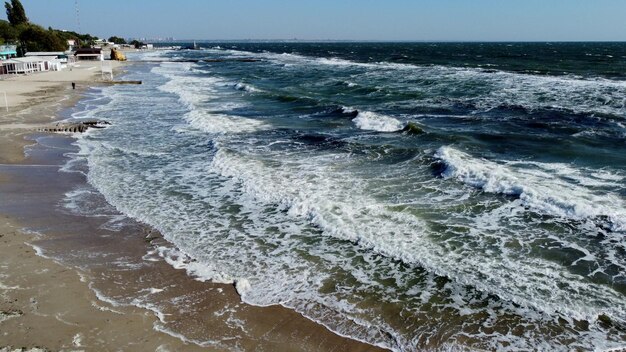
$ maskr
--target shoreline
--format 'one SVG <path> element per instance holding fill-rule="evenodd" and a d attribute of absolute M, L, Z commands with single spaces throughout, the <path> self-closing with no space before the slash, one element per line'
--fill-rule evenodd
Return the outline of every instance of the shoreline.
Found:
<path fill-rule="evenodd" d="M 67 174 L 59 172 L 75 149 L 71 144 L 74 138 L 64 134 L 43 134 L 34 132 L 34 128 L 63 117 L 61 113 L 85 99 L 88 87 L 75 91 L 60 88 L 69 81 L 54 81 L 55 92 L 34 106 L 26 105 L 38 96 L 31 96 L 22 104 L 17 104 L 9 118 L 0 125 L 0 194 L 6 201 L 0 207 L 2 222 L 0 234 L 5 245 L 1 251 L 8 259 L 0 274 L 0 293 L 3 297 L 0 324 L 5 334 L 0 348 L 12 346 L 42 347 L 54 350 L 66 348 L 117 349 L 124 343 L 130 348 L 140 341 L 143 350 L 218 350 L 267 348 L 274 349 L 375 351 L 379 348 L 340 336 L 294 311 L 281 306 L 257 307 L 242 303 L 233 285 L 202 282 L 166 262 L 155 250 L 173 247 L 147 226 L 125 217 L 119 231 L 103 229 L 103 220 L 85 215 L 64 213 L 59 204 L 69 192 L 81 187 L 94 192 L 81 172 Z M 200 340 L 211 334 L 236 338 L 211 344 Z M 28 236 L 22 229 L 24 224 L 44 235 Z M 40 74 L 25 77 L 32 83 L 39 82 Z M 56 302 L 66 297 L 67 289 L 73 294 L 72 299 L 65 302 Z M 46 287 L 55 287 L 46 296 L 40 293 Z M 111 338 L 93 338 L 92 331 Z M 37 334 L 42 328 L 49 332 L 50 337 Z M 78 332 L 76 324 L 90 327 Z M 102 202 L 105 198 L 97 193 L 96 202 Z M 72 312 L 65 315 L 58 317 L 59 311 Z M 50 105 L 48 101 L 56 99 L 60 103 Z M 110 259 L 113 254 L 118 258 L 113 264 Z M 28 335 L 20 328 L 28 325 Z M 90 318 L 89 322 L 78 322 L 83 318 Z M 21 270 L 25 265 L 33 269 Z M 111 326 L 120 326 L 121 332 Z M 181 340 L 183 334 L 189 342 Z"/>
<path fill-rule="evenodd" d="M 0 253 L 5 260 L 0 270 L 0 327 L 3 333 L 0 349 L 9 348 L 54 350 L 69 349 L 115 350 L 124 344 L 131 346 L 140 343 L 148 349 L 194 349 L 178 339 L 154 331 L 152 322 L 155 318 L 151 312 L 133 306 L 117 307 L 99 299 L 98 295 L 90 288 L 85 275 L 78 269 L 44 254 L 42 248 L 33 243 L 47 238 L 45 234 L 27 231 L 26 223 L 17 216 L 6 214 L 13 204 L 6 202 L 0 209 L 0 238 L 3 244 Z M 73 106 L 82 99 L 89 88 L 100 83 L 90 74 L 75 75 L 71 78 L 80 77 L 84 85 L 72 91 L 67 81 L 61 77 L 67 71 L 49 72 L 53 80 L 42 80 L 40 74 L 13 77 L 0 82 L 0 88 L 10 82 L 12 88 L 18 86 L 9 102 L 9 114 L 4 115 L 0 131 L 0 187 L 15 186 L 28 188 L 28 184 L 22 180 L 16 180 L 7 174 L 9 169 L 26 169 L 30 172 L 41 168 L 58 170 L 58 165 L 31 161 L 26 149 L 36 146 L 38 142 L 31 137 L 37 134 L 36 129 L 59 119 L 62 111 Z M 58 134 L 58 138 L 70 140 L 68 134 Z"/>

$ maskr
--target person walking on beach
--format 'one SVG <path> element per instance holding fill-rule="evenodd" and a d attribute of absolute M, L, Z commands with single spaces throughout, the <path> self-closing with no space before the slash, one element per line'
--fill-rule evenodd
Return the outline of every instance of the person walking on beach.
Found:
<path fill-rule="evenodd" d="M 72 85 L 72 89 L 75 90 L 75 86 L 76 86 L 75 82 L 72 82 L 71 85 Z"/>

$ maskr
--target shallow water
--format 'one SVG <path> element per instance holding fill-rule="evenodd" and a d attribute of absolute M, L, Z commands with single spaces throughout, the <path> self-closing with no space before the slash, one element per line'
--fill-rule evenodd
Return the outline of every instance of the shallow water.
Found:
<path fill-rule="evenodd" d="M 194 274 L 220 282 L 234 282 L 244 301 L 254 305 L 283 304 L 343 335 L 397 350 L 453 348 L 583 350 L 623 346 L 626 339 L 626 124 L 626 44 L 375 44 L 287 44 L 221 43 L 200 51 L 153 52 L 130 57 L 146 63 L 130 66 L 127 78 L 142 80 L 144 85 L 98 88 L 75 118 L 92 117 L 110 120 L 112 127 L 88 133 L 77 141 L 89 166 L 88 179 L 117 210 L 157 228 L 176 248 L 195 260 L 181 264 L 174 253 L 169 260 Z M 81 192 L 68 194 L 68 205 L 80 207 Z M 211 61 L 174 62 L 183 59 Z"/>

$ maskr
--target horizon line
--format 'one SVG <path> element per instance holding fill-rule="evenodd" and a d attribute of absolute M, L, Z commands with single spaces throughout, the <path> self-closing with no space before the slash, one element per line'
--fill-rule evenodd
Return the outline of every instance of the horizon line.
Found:
<path fill-rule="evenodd" d="M 157 38 L 149 38 L 143 37 L 143 40 L 155 42 L 170 43 L 194 41 L 199 42 L 304 42 L 343 42 L 366 43 L 626 43 L 626 40 L 389 40 L 367 39 L 186 39 L 160 40 Z M 138 37 L 129 37 L 126 39 L 141 39 Z"/>

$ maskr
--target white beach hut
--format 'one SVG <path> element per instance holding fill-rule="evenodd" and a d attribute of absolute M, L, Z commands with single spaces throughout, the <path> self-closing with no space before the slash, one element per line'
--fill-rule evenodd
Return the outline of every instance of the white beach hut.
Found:
<path fill-rule="evenodd" d="M 63 69 L 60 60 L 52 60 L 40 57 L 23 57 L 21 58 L 14 58 L 2 61 L 3 71 L 8 74 L 27 74 L 51 70 L 58 70 Z"/>
<path fill-rule="evenodd" d="M 29 63 L 25 62 L 15 59 L 3 60 L 2 63 L 5 68 L 5 72 L 8 74 L 26 74 L 34 72 L 34 66 Z"/>
<path fill-rule="evenodd" d="M 48 71 L 49 67 L 49 60 L 45 58 L 39 57 L 24 57 L 20 58 L 15 58 L 12 60 L 22 62 L 26 64 L 28 68 L 32 69 L 31 73 L 32 72 L 35 72 Z"/>
<path fill-rule="evenodd" d="M 24 56 L 29 57 L 36 57 L 44 61 L 44 67 L 47 67 L 47 70 L 56 71 L 60 70 L 66 66 L 68 60 L 68 56 L 63 52 L 29 52 Z"/>

